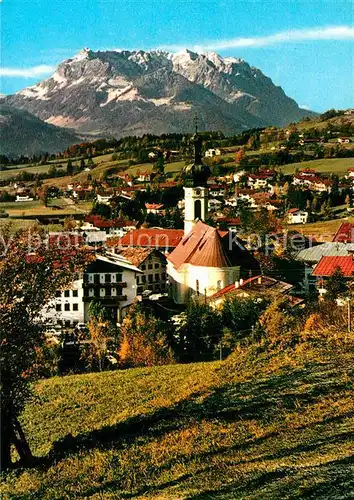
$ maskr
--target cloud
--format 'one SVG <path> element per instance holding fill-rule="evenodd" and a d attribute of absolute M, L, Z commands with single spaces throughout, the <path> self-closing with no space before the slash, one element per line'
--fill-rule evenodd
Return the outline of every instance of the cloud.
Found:
<path fill-rule="evenodd" d="M 192 46 L 191 49 L 197 52 L 215 51 L 233 48 L 256 48 L 292 42 L 316 41 L 323 40 L 354 40 L 354 27 L 350 26 L 333 26 L 329 27 L 324 27 L 284 31 L 276 34 L 259 37 L 242 37 L 225 40 L 207 42 Z M 183 46 L 169 45 L 161 48 L 174 51 L 178 51 L 184 48 Z"/>
<path fill-rule="evenodd" d="M 0 68 L 0 77 L 14 77 L 31 78 L 35 78 L 35 77 L 49 74 L 55 71 L 55 67 L 48 65 L 41 65 L 28 68 L 12 68 L 6 67 Z"/>
<path fill-rule="evenodd" d="M 300 108 L 305 110 L 309 110 L 311 109 L 310 106 L 306 105 L 307 104 L 303 104 L 298 106 L 300 107 Z"/>

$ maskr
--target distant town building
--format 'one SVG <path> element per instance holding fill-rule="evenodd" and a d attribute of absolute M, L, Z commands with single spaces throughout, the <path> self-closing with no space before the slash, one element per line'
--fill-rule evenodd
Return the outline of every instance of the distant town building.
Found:
<path fill-rule="evenodd" d="M 304 211 L 297 208 L 290 208 L 287 214 L 287 220 L 288 224 L 306 224 L 308 219 L 308 215 L 309 215 L 307 211 Z"/>

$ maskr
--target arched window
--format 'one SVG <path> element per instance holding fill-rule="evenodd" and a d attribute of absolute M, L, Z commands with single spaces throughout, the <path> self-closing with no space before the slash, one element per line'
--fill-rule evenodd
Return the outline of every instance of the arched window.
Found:
<path fill-rule="evenodd" d="M 201 200 L 195 200 L 194 209 L 194 218 L 197 219 L 201 219 Z"/>
<path fill-rule="evenodd" d="M 223 281 L 219 280 L 217 282 L 217 289 L 218 291 L 221 290 L 222 286 L 222 282 Z"/>

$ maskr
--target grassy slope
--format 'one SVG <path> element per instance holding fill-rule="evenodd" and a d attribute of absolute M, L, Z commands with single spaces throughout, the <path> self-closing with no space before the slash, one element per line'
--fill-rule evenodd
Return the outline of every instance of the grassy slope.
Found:
<path fill-rule="evenodd" d="M 41 215 L 49 215 L 54 217 L 57 216 L 81 214 L 89 212 L 92 206 L 92 202 L 81 201 L 75 204 L 70 200 L 62 198 L 53 201 L 49 200 L 47 208 L 42 201 L 36 200 L 29 202 L 6 202 L 0 203 L 0 208 L 5 210 L 9 215 L 11 217 L 21 217 Z M 55 205 L 56 209 L 51 205 Z"/>
<path fill-rule="evenodd" d="M 350 167 L 354 167 L 354 158 L 337 158 L 333 159 L 322 159 L 290 164 L 281 167 L 281 170 L 286 174 L 293 174 L 296 168 L 301 169 L 307 168 L 311 168 L 321 173 L 332 173 L 341 175 L 345 174 Z"/>
<path fill-rule="evenodd" d="M 353 375 L 354 365 L 352 352 L 337 349 L 314 349 L 303 343 L 294 350 L 269 354 L 258 352 L 257 357 L 240 352 L 222 363 L 180 365 L 57 378 L 41 381 L 36 385 L 37 399 L 26 410 L 23 421 L 33 449 L 37 456 L 43 457 L 41 465 L 31 470 L 14 473 L 4 478 L 2 490 L 3 498 L 25 499 L 106 498 L 210 499 L 351 498 L 354 493 L 353 473 L 354 425 Z"/>

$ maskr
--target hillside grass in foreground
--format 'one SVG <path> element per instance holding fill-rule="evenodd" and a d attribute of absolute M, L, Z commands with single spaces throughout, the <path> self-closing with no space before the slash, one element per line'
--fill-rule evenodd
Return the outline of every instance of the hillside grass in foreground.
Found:
<path fill-rule="evenodd" d="M 338 336 L 332 347 L 318 347 L 303 343 L 292 349 L 267 352 L 263 346 L 237 352 L 223 362 L 178 365 L 55 378 L 36 383 L 36 398 L 27 408 L 22 419 L 34 453 L 40 458 L 36 468 L 12 472 L 3 478 L 2 498 L 31 499 L 55 499 L 78 498 L 103 499 L 207 499 L 352 498 L 354 494 L 354 453 L 353 342 L 344 349 L 344 336 Z"/>

